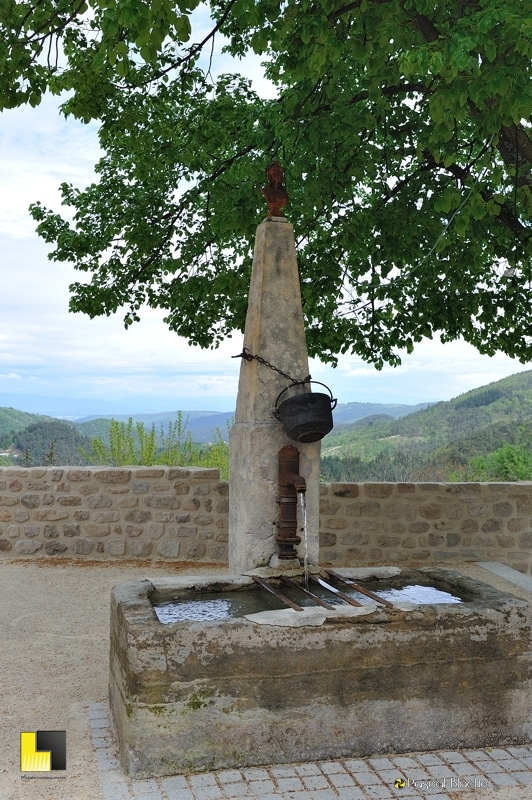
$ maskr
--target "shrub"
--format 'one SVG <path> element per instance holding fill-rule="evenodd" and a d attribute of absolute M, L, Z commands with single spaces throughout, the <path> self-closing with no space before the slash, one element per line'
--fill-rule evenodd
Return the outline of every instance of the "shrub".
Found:
<path fill-rule="evenodd" d="M 188 420 L 183 421 L 183 414 L 179 410 L 175 424 L 169 421 L 167 433 L 161 424 L 160 440 L 162 447 L 158 446 L 154 424 L 148 432 L 142 422 L 137 422 L 135 426 L 137 440 L 134 435 L 132 417 L 127 423 L 112 420 L 110 427 L 110 441 L 108 447 L 99 436 L 91 440 L 91 452 L 80 449 L 83 458 L 90 464 L 117 466 L 137 465 L 148 466 L 158 465 L 175 466 L 198 466 L 219 468 L 221 478 L 227 480 L 229 473 L 229 449 L 219 430 L 216 430 L 216 438 L 213 444 L 205 446 L 194 443 L 190 431 L 186 431 Z"/>

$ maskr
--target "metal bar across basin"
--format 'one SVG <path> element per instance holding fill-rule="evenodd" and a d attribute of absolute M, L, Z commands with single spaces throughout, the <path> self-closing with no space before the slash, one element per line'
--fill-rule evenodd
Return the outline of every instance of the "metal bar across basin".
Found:
<path fill-rule="evenodd" d="M 281 576 L 282 582 L 289 586 L 297 589 L 301 591 L 307 596 L 312 599 L 315 603 L 329 610 L 334 610 L 334 606 L 328 603 L 295 581 L 285 576 Z"/>
<path fill-rule="evenodd" d="M 343 576 L 335 571 L 330 569 L 326 569 L 325 572 L 329 575 L 339 580 L 368 597 L 390 608 L 395 608 L 391 602 L 368 590 L 351 580 Z"/>
<path fill-rule="evenodd" d="M 349 604 L 353 606 L 360 607 L 362 604 L 354 600 L 350 597 L 341 591 L 329 584 L 324 580 L 314 575 L 309 575 L 309 579 L 318 584 L 332 593 L 338 596 L 342 599 Z"/>
<path fill-rule="evenodd" d="M 256 582 L 265 589 L 274 595 L 286 605 L 297 611 L 302 611 L 303 607 L 300 606 L 292 601 L 280 592 L 274 587 L 265 580 L 257 576 L 252 576 L 254 581 Z"/>

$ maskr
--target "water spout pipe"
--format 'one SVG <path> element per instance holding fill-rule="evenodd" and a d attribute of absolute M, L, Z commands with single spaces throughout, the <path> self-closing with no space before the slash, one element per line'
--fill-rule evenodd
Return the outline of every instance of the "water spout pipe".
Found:
<path fill-rule="evenodd" d="M 300 545 L 301 539 L 297 534 L 297 493 L 302 493 L 306 491 L 306 481 L 299 473 L 299 450 L 288 444 L 279 451 L 279 495 L 278 502 L 280 506 L 279 535 L 275 538 L 280 548 L 278 556 L 280 560 L 292 560 L 297 559 L 297 552 L 295 546 Z"/>
<path fill-rule="evenodd" d="M 293 485 L 297 493 L 306 493 L 306 481 L 302 476 L 294 474 L 290 474 L 287 479 L 289 484 Z"/>

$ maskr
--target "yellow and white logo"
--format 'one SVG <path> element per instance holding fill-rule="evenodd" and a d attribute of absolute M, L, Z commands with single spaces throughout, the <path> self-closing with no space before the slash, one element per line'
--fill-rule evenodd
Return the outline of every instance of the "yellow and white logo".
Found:
<path fill-rule="evenodd" d="M 39 731 L 35 732 L 20 732 L 20 770 L 28 772 L 46 772 L 54 770 L 66 770 L 66 731 Z"/>
<path fill-rule="evenodd" d="M 34 772 L 41 771 L 51 771 L 51 751 L 37 751 L 36 732 L 22 732 L 20 745 L 21 761 L 20 767 L 21 771 L 30 771 Z"/>

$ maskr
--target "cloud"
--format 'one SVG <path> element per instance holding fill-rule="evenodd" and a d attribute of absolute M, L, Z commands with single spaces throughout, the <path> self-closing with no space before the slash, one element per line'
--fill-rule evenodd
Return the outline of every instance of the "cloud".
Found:
<path fill-rule="evenodd" d="M 0 120 L 0 169 L 2 176 L 2 192 L 0 196 L 0 231 L 14 237 L 21 238 L 34 235 L 35 224 L 27 212 L 31 203 L 38 201 L 55 210 L 60 210 L 60 196 L 59 187 L 62 182 L 72 182 L 81 188 L 94 180 L 94 165 L 100 156 L 96 123 L 86 125 L 72 119 L 65 120 L 59 113 L 58 108 L 61 101 L 47 94 L 38 108 L 26 106 L 2 112 Z"/>
<path fill-rule="evenodd" d="M 320 374 L 328 375 L 335 392 L 343 402 L 359 401 L 413 403 L 446 400 L 477 387 L 503 378 L 515 373 L 530 369 L 530 365 L 521 363 L 502 354 L 491 357 L 481 355 L 470 345 L 462 340 L 444 344 L 437 340 L 424 340 L 417 345 L 412 354 L 402 355 L 402 365 L 396 368 L 387 366 L 380 372 L 370 365 L 363 362 L 359 357 L 350 355 L 340 356 L 337 370 L 320 372 L 319 361 L 314 365 L 311 371 L 316 377 Z"/>

